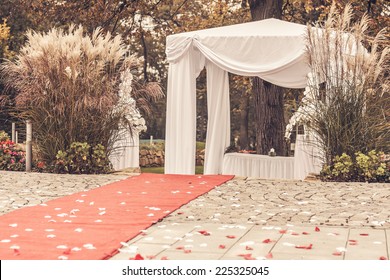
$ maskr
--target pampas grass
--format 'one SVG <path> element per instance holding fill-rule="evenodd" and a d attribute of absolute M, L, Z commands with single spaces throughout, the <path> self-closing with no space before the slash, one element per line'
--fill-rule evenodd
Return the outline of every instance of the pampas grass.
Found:
<path fill-rule="evenodd" d="M 20 117 L 25 120 L 29 119 L 33 122 L 34 139 L 41 158 L 49 162 L 54 160 L 58 150 L 66 150 L 72 142 L 86 142 L 93 146 L 100 143 L 107 148 L 109 153 L 119 129 L 119 125 L 125 118 L 126 110 L 113 110 L 118 101 L 118 89 L 120 82 L 120 73 L 124 70 L 135 66 L 134 60 L 129 54 L 128 48 L 124 45 L 120 36 L 113 36 L 109 33 L 104 34 L 100 28 L 96 29 L 90 36 L 86 35 L 81 26 L 70 26 L 67 31 L 55 28 L 46 33 L 38 33 L 30 30 L 26 35 L 28 40 L 14 61 L 7 61 L 1 65 L 1 73 L 5 80 L 7 87 L 16 89 L 16 108 Z M 136 90 L 131 91 L 133 98 L 140 101 L 140 110 L 149 111 L 149 100 L 163 96 L 160 87 L 156 84 L 145 85 L 135 82 Z"/>
<path fill-rule="evenodd" d="M 370 38 L 366 36 L 369 26 L 369 19 L 367 15 L 363 16 L 359 22 L 351 23 L 352 11 L 351 5 L 347 5 L 343 13 L 336 12 L 335 6 L 332 6 L 328 19 L 322 24 L 308 27 L 307 38 L 307 55 L 308 63 L 313 72 L 307 93 L 303 101 L 303 106 L 300 110 L 308 130 L 313 132 L 325 154 L 325 163 L 330 164 L 335 156 L 345 153 L 353 157 L 358 150 L 364 153 L 374 149 L 390 152 L 390 117 L 388 113 L 390 109 L 389 76 L 389 57 L 390 49 L 384 46 L 384 31 L 379 32 L 375 38 Z"/>

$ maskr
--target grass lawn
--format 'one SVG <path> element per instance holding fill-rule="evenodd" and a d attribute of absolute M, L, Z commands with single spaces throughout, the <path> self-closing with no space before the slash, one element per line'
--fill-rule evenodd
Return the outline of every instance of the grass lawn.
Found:
<path fill-rule="evenodd" d="M 151 167 L 147 168 L 141 168 L 141 172 L 144 173 L 152 173 L 163 174 L 164 172 L 164 167 Z M 195 171 L 196 174 L 203 174 L 203 166 L 196 166 Z"/>

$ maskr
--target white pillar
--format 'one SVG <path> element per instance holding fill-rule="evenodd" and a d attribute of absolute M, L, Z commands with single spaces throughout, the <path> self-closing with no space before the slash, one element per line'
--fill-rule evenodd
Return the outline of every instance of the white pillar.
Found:
<path fill-rule="evenodd" d="M 167 106 L 166 123 L 165 162 L 165 166 L 164 170 L 165 174 L 195 174 L 196 131 L 196 78 L 191 61 L 190 52 L 185 53 L 186 57 L 176 63 L 169 64 L 168 79 Z"/>
<path fill-rule="evenodd" d="M 31 171 L 32 165 L 32 124 L 30 120 L 27 120 L 26 125 L 26 171 L 29 172 Z"/>
<path fill-rule="evenodd" d="M 208 118 L 206 143 L 205 156 L 205 161 L 204 174 L 221 174 L 222 170 L 223 158 L 225 149 L 230 145 L 230 108 L 229 85 L 228 72 L 211 63 L 209 61 L 206 65 L 207 75 L 207 96 Z"/>
<path fill-rule="evenodd" d="M 12 126 L 11 139 L 12 142 L 15 142 L 15 134 L 16 128 L 15 123 L 12 123 Z"/>
<path fill-rule="evenodd" d="M 205 63 L 205 57 L 196 49 L 190 47 L 187 52 L 182 55 L 178 61 L 170 63 L 168 73 L 167 102 L 166 127 L 165 152 L 165 174 L 195 174 L 196 133 L 196 78 L 204 67 Z"/>

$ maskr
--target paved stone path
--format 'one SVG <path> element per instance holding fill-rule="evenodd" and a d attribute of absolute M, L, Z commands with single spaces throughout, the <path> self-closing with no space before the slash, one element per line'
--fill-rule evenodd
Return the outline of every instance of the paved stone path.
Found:
<path fill-rule="evenodd" d="M 193 221 L 209 223 L 215 223 L 269 225 L 283 225 L 287 223 L 298 225 L 356 226 L 382 228 L 390 228 L 390 184 L 344 183 L 334 183 L 291 181 L 280 181 L 262 180 L 251 178 L 236 178 L 218 187 L 181 208 L 165 220 L 175 222 L 184 222 Z"/>
<path fill-rule="evenodd" d="M 152 259 L 262 259 L 266 258 L 279 259 L 389 259 L 390 245 L 390 184 L 304 182 L 296 181 L 277 181 L 238 177 L 194 200 L 172 213 L 162 221 L 152 226 L 124 245 L 113 259 L 125 259 L 134 258 L 136 254 Z M 129 175 L 62 175 L 0 171 L 0 215 L 24 206 L 35 205 L 59 197 L 103 185 L 126 178 Z"/>
<path fill-rule="evenodd" d="M 61 175 L 57 174 L 35 173 L 0 171 L 0 215 L 25 206 L 31 206 L 43 203 L 43 202 L 82 191 L 94 188 L 129 177 L 124 175 L 69 175 L 65 174 Z"/>
<path fill-rule="evenodd" d="M 113 259 L 130 259 L 139 254 L 146 259 L 204 259 L 229 260 L 236 259 L 317 260 L 370 260 L 389 259 L 390 245 L 390 184 L 304 182 L 298 181 L 275 181 L 250 178 L 236 178 L 223 185 L 217 187 L 208 193 L 192 201 L 174 212 L 161 222 L 154 225 L 127 243 Z"/>

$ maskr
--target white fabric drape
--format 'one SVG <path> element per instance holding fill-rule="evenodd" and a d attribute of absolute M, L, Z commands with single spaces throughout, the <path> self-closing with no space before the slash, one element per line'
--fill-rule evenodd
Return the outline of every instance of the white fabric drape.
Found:
<path fill-rule="evenodd" d="M 304 37 L 306 30 L 306 26 L 274 19 L 269 19 L 260 21 L 203 30 L 171 35 L 167 37 L 167 46 L 166 51 L 168 62 L 176 62 L 183 59 L 184 54 L 194 47 L 200 51 L 206 58 L 224 70 L 238 75 L 249 76 L 258 76 L 265 80 L 280 86 L 292 88 L 303 88 L 306 84 L 306 75 L 309 69 L 305 60 L 305 42 Z"/>
<path fill-rule="evenodd" d="M 123 130 L 121 134 L 122 137 L 114 143 L 113 150 L 109 158 L 113 166 L 113 170 L 119 170 L 127 168 L 139 168 L 139 134 L 135 132 L 131 135 L 130 133 L 125 130 Z"/>
<path fill-rule="evenodd" d="M 229 85 L 228 73 L 212 63 L 208 62 L 206 63 L 207 77 L 207 95 L 208 117 L 207 131 L 206 144 L 205 159 L 204 174 L 221 174 L 222 170 L 221 163 L 223 159 L 225 148 L 229 146 L 230 142 L 230 108 Z M 215 83 L 215 81 L 220 81 L 220 83 Z"/>
<path fill-rule="evenodd" d="M 306 84 L 306 76 L 309 70 L 305 60 L 305 38 L 306 26 L 273 19 L 259 21 L 172 35 L 167 37 L 166 53 L 169 64 L 167 102 L 165 173 L 184 174 L 193 174 L 195 162 L 196 105 L 196 83 L 197 71 L 203 68 L 205 59 L 225 71 L 244 76 L 258 76 L 267 81 L 280 86 L 292 88 L 304 88 Z M 222 128 L 208 134 L 206 153 L 207 155 L 205 164 L 207 173 L 216 173 L 220 171 L 222 162 L 217 162 L 220 157 L 221 145 L 226 145 L 225 141 L 214 137 L 225 137 L 224 131 L 228 124 L 229 118 L 225 118 L 225 112 L 221 108 L 222 116 L 212 111 L 210 107 L 209 122 L 214 130 L 220 124 Z M 225 75 L 218 74 L 219 78 L 215 78 L 207 82 L 213 90 L 226 88 Z M 218 95 L 222 94 L 220 90 L 208 95 L 212 103 L 225 102 L 218 99 Z M 215 153 L 208 149 L 216 149 Z"/>
<path fill-rule="evenodd" d="M 205 61 L 200 55 L 200 53 L 193 50 L 189 50 L 183 56 L 181 60 L 175 63 L 170 63 L 168 71 L 168 84 L 167 105 L 165 155 L 165 174 L 195 174 L 196 131 L 196 79 L 204 65 Z"/>

